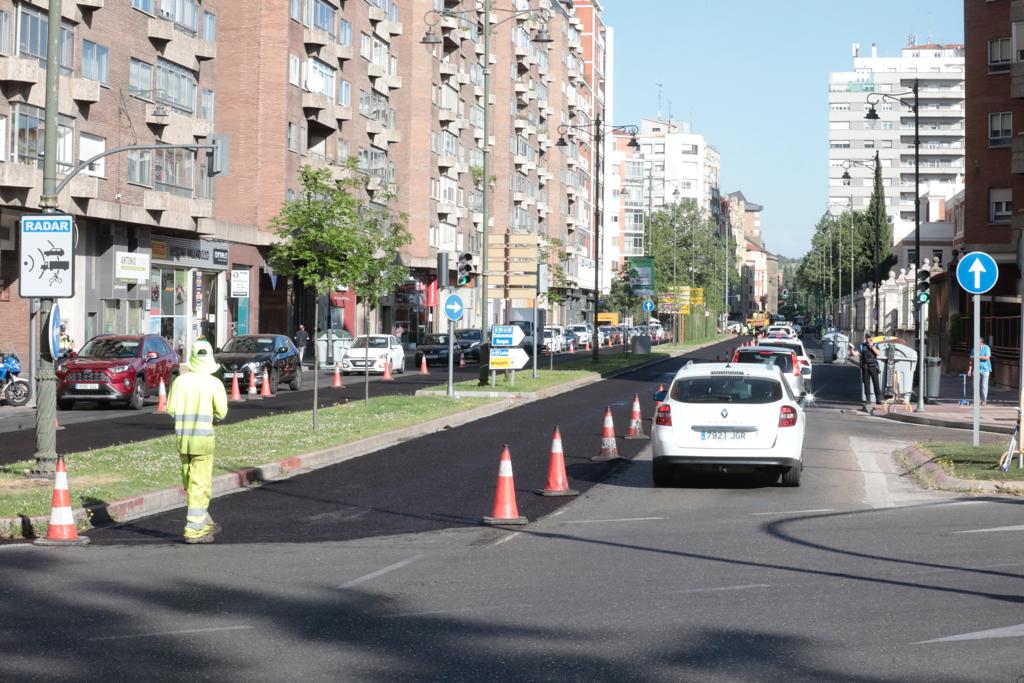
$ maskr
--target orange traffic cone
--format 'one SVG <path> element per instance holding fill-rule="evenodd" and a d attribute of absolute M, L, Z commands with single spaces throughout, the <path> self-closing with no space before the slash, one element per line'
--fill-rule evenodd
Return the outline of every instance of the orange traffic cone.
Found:
<path fill-rule="evenodd" d="M 570 354 L 574 354 L 576 352 L 575 348 L 575 344 L 574 340 L 570 340 L 569 343 L 569 352 Z"/>
<path fill-rule="evenodd" d="M 263 382 L 261 386 L 260 393 L 261 398 L 270 397 L 273 395 L 271 391 L 269 369 L 265 369 L 264 375 Z"/>
<path fill-rule="evenodd" d="M 512 465 L 509 450 L 506 443 L 502 451 L 497 484 L 495 501 L 492 516 L 483 518 L 482 523 L 489 525 L 522 525 L 527 523 L 527 519 L 519 515 L 516 502 Z"/>
<path fill-rule="evenodd" d="M 77 546 L 86 545 L 90 542 L 90 538 L 78 536 L 73 513 L 71 507 L 66 466 L 63 455 L 58 455 L 57 459 L 50 517 L 46 537 L 37 539 L 33 542 L 37 545 L 53 546 L 58 545 L 73 545 Z"/>
<path fill-rule="evenodd" d="M 382 379 L 385 381 L 393 381 L 393 377 L 391 373 L 390 358 L 385 360 L 384 374 Z"/>
<path fill-rule="evenodd" d="M 158 403 L 156 409 L 156 413 L 166 413 L 166 406 L 167 402 L 166 389 L 163 379 L 161 378 L 159 386 L 158 399 Z"/>
<path fill-rule="evenodd" d="M 598 462 L 603 462 L 618 459 L 619 457 L 617 446 L 612 412 L 609 405 L 605 410 L 604 420 L 601 438 L 601 449 L 599 455 L 591 457 L 591 461 Z"/>
<path fill-rule="evenodd" d="M 647 438 L 643 431 L 641 411 L 638 394 L 635 394 L 631 412 L 630 423 L 627 433 L 625 436 L 626 439 L 643 439 Z"/>
<path fill-rule="evenodd" d="M 548 481 L 545 489 L 535 491 L 541 496 L 570 496 L 579 495 L 578 491 L 573 490 L 568 487 L 564 456 L 560 432 L 556 425 L 553 433 L 549 464 Z"/>
<path fill-rule="evenodd" d="M 421 360 L 420 375 L 428 375 L 429 373 L 425 354 L 421 356 Z"/>
<path fill-rule="evenodd" d="M 238 374 L 239 373 L 235 372 L 232 379 L 232 384 L 231 388 L 230 401 L 234 402 L 241 401 L 240 390 L 238 380 Z"/>
<path fill-rule="evenodd" d="M 465 354 L 460 354 L 459 368 L 465 368 L 466 366 L 465 358 Z"/>
<path fill-rule="evenodd" d="M 586 340 L 585 341 L 585 351 L 588 351 L 588 353 L 591 349 L 590 344 L 590 340 L 588 339 Z"/>
<path fill-rule="evenodd" d="M 666 391 L 663 384 L 659 384 L 657 391 L 658 393 L 662 393 Z M 654 411 L 655 415 L 662 402 L 657 400 L 655 403 Z"/>
<path fill-rule="evenodd" d="M 335 365 L 334 374 L 332 384 L 332 388 L 344 388 L 344 387 L 340 371 L 340 366 L 336 361 Z"/>
<path fill-rule="evenodd" d="M 261 398 L 257 392 L 256 380 L 254 371 L 250 369 L 248 386 L 247 393 L 247 400 L 261 400 Z"/>

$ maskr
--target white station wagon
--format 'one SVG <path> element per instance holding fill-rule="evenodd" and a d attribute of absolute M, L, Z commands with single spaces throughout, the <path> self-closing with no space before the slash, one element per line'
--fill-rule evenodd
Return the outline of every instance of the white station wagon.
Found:
<path fill-rule="evenodd" d="M 672 484 L 675 467 L 723 472 L 746 472 L 766 469 L 780 474 L 783 486 L 799 486 L 803 464 L 802 455 L 806 421 L 804 409 L 792 392 L 777 366 L 719 363 L 698 364 L 689 363 L 678 371 L 667 391 L 655 394 L 655 399 L 663 401 L 657 411 L 652 435 L 653 455 L 653 482 L 656 487 Z"/>

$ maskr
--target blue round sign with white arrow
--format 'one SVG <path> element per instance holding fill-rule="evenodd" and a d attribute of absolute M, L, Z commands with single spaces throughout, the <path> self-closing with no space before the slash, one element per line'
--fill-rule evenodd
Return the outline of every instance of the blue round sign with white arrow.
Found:
<path fill-rule="evenodd" d="M 463 316 L 464 310 L 464 305 L 461 297 L 457 294 L 451 294 L 445 299 L 443 307 L 444 313 L 449 320 L 456 322 L 460 320 Z"/>
<path fill-rule="evenodd" d="M 998 265 L 990 255 L 984 252 L 971 252 L 961 258 L 956 268 L 957 281 L 964 290 L 971 294 L 982 294 L 992 290 L 998 279 Z"/>
<path fill-rule="evenodd" d="M 649 299 L 647 299 L 643 302 L 642 307 L 644 311 L 649 313 L 654 311 L 655 305 L 653 301 Z"/>

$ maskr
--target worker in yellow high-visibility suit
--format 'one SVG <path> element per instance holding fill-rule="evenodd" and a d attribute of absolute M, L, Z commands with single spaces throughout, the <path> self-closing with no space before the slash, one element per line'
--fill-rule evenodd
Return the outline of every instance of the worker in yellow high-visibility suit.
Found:
<path fill-rule="evenodd" d="M 176 379 L 171 386 L 167 401 L 167 413 L 174 418 L 177 446 L 181 461 L 182 482 L 187 495 L 188 506 L 184 537 L 186 543 L 212 543 L 219 526 L 213 522 L 208 511 L 212 490 L 213 456 L 215 448 L 214 419 L 224 419 L 228 406 L 226 393 L 222 381 L 212 375 L 218 366 L 213 357 L 213 350 L 207 341 L 200 340 L 194 343 L 188 365 L 189 371 Z"/>

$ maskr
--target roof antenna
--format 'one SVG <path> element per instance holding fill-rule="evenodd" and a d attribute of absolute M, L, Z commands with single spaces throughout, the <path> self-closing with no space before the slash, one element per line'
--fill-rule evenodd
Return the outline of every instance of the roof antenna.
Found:
<path fill-rule="evenodd" d="M 663 83 L 655 83 L 658 91 L 658 104 L 657 115 L 659 121 L 662 117 L 662 93 Z"/>

